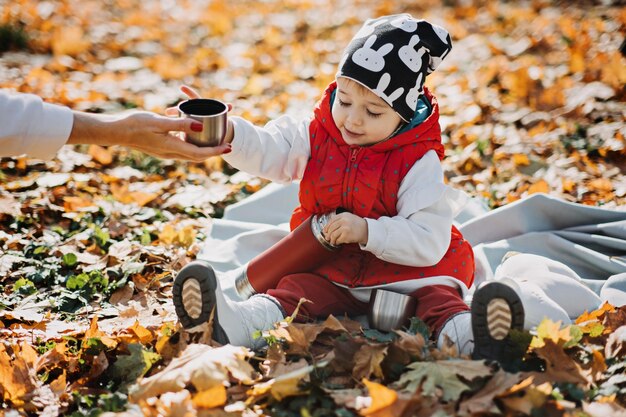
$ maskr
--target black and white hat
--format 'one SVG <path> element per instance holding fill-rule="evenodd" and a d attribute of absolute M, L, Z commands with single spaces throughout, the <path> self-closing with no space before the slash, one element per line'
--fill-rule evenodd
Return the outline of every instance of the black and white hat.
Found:
<path fill-rule="evenodd" d="M 426 21 L 414 19 L 410 14 L 398 14 L 367 20 L 351 41 L 345 50 L 337 75 L 352 79 L 365 86 L 388 103 L 404 121 L 409 122 L 414 114 L 419 96 L 423 93 L 423 86 L 426 76 L 434 71 L 451 50 L 452 46 L 450 35 L 444 28 Z"/>

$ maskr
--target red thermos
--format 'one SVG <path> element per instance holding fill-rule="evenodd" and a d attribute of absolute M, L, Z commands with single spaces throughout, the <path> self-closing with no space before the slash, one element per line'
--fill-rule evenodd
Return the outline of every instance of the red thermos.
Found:
<path fill-rule="evenodd" d="M 249 262 L 243 275 L 237 278 L 235 285 L 237 291 L 242 298 L 247 298 L 256 293 L 263 293 L 270 289 L 275 288 L 280 280 L 287 275 L 295 273 L 308 272 L 335 256 L 335 252 L 339 247 L 330 244 L 324 237 L 322 233 L 323 228 L 333 213 L 324 214 L 311 216 L 290 233 L 274 245 L 257 256 Z M 342 212 L 338 208 L 337 212 Z"/>

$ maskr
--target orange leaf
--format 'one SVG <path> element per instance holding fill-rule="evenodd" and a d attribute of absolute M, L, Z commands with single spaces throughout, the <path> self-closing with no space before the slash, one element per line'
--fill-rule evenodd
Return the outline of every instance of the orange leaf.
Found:
<path fill-rule="evenodd" d="M 35 390 L 36 386 L 35 373 L 20 353 L 18 345 L 14 345 L 15 354 L 13 359 L 9 355 L 4 344 L 0 344 L 0 391 L 3 401 L 10 401 L 13 405 L 19 407 L 25 403 L 21 398 L 27 394 Z M 27 348 L 21 352 L 24 353 L 29 350 Z"/>
<path fill-rule="evenodd" d="M 227 395 L 226 390 L 224 386 L 220 384 L 198 393 L 193 397 L 193 405 L 199 408 L 204 408 L 208 409 L 222 406 L 226 403 L 227 399 Z"/>
<path fill-rule="evenodd" d="M 93 207 L 94 205 L 93 201 L 87 198 L 78 196 L 68 196 L 63 198 L 64 204 L 64 208 L 66 212 L 72 212 L 77 211 L 82 208 Z"/>
<path fill-rule="evenodd" d="M 549 193 L 550 189 L 549 185 L 546 181 L 542 179 L 535 183 L 530 186 L 528 190 L 528 194 L 541 193 Z"/>
<path fill-rule="evenodd" d="M 159 196 L 153 193 L 148 193 L 137 191 L 129 192 L 127 184 L 120 185 L 116 183 L 111 183 L 111 193 L 115 199 L 122 203 L 127 204 L 134 203 L 142 207 L 144 206 Z"/>
<path fill-rule="evenodd" d="M 92 157 L 95 161 L 105 166 L 112 164 L 113 158 L 112 153 L 107 149 L 97 145 L 91 145 L 89 147 L 88 152 Z"/>
<path fill-rule="evenodd" d="M 133 326 L 132 326 L 130 330 L 132 330 L 139 339 L 141 343 L 146 344 L 152 342 L 153 338 L 153 335 L 151 331 L 140 325 L 138 321 L 137 320 Z"/>
<path fill-rule="evenodd" d="M 60 25 L 55 31 L 52 37 L 52 49 L 55 56 L 64 55 L 76 56 L 88 50 L 90 46 L 90 44 L 81 27 L 74 25 Z"/>
<path fill-rule="evenodd" d="M 360 411 L 361 415 L 365 416 L 373 414 L 381 410 L 394 404 L 398 397 L 397 392 L 375 382 L 370 381 L 364 378 L 362 381 L 368 389 L 372 401 L 370 406 Z"/>
<path fill-rule="evenodd" d="M 613 185 L 609 179 L 605 178 L 598 178 L 590 181 L 587 186 L 590 190 L 601 193 L 611 192 L 613 189 Z"/>
<path fill-rule="evenodd" d="M 600 308 L 591 312 L 586 312 L 584 313 L 576 319 L 575 324 L 579 324 L 594 320 L 597 321 L 602 317 L 608 312 L 614 312 L 616 308 L 606 301 Z"/>
<path fill-rule="evenodd" d="M 91 338 L 96 338 L 100 340 L 103 344 L 109 348 L 113 348 L 117 346 L 117 342 L 112 338 L 108 337 L 104 332 L 100 331 L 97 322 L 97 316 L 93 316 L 90 327 L 84 334 L 84 340 L 87 340 Z"/>

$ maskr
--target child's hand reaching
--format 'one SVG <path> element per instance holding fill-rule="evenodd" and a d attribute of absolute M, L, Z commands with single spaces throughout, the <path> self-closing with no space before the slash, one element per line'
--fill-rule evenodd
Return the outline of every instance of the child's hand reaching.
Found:
<path fill-rule="evenodd" d="M 337 245 L 349 243 L 358 243 L 363 245 L 367 244 L 368 238 L 368 229 L 366 220 L 363 218 L 348 212 L 345 212 L 333 215 L 330 220 L 323 229 L 324 237 L 333 245 Z"/>

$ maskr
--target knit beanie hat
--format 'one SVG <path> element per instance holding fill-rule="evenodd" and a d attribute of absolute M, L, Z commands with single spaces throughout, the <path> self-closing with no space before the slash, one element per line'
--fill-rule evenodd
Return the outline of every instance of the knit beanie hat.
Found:
<path fill-rule="evenodd" d="M 423 20 L 417 20 L 408 14 L 400 14 L 368 19 L 351 41 L 345 50 L 337 75 L 349 78 L 365 86 L 390 105 L 405 122 L 410 121 L 414 114 L 419 96 L 423 93 L 423 86 L 426 76 L 434 71 L 451 50 L 452 45 L 449 33 L 443 28 Z"/>

